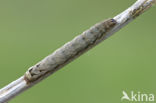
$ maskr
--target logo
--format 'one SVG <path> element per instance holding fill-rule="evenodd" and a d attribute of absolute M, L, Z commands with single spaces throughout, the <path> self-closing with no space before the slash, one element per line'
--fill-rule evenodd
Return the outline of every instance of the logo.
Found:
<path fill-rule="evenodd" d="M 122 101 L 126 100 L 124 101 L 138 102 L 136 101 L 141 102 L 151 102 L 155 101 L 155 97 L 154 94 L 150 93 L 152 94 L 149 94 L 138 92 L 131 91 L 129 94 L 124 91 L 122 93 L 123 95 L 121 99 L 121 101 Z"/>

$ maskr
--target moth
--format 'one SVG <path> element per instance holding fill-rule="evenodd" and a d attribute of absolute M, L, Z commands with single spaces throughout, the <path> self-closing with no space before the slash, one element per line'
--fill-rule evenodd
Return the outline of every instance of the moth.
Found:
<path fill-rule="evenodd" d="M 28 82 L 32 82 L 37 80 L 42 77 L 46 77 L 46 76 L 51 74 L 62 67 L 66 64 L 70 62 L 81 55 L 88 50 L 96 45 L 104 39 L 108 31 L 109 31 L 116 25 L 116 21 L 113 19 L 109 19 L 107 20 L 106 20 L 96 24 L 89 29 L 84 32 L 76 37 L 71 41 L 67 43 L 60 48 L 55 51 L 50 55 L 43 59 L 43 60 L 32 67 L 25 73 L 25 78 Z"/>

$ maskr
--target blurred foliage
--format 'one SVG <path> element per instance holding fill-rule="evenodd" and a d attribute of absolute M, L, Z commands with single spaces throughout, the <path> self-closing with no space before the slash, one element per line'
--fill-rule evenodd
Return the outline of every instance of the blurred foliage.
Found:
<path fill-rule="evenodd" d="M 51 103 L 108 103 L 120 103 L 120 99 L 122 95 L 122 90 L 129 91 L 133 90 L 135 91 L 139 91 L 156 94 L 155 71 L 156 73 L 156 46 L 155 48 L 156 42 L 156 22 L 154 18 L 156 18 L 156 7 L 154 7 L 138 18 L 113 36 L 102 43 L 85 54 L 56 73 L 34 87 L 23 93 L 11 101 L 10 103 L 44 103 L 42 102 Z M 2 87 L 21 76 L 31 66 L 76 36 L 94 24 L 102 20 L 113 17 L 124 10 L 137 0 L 0 0 L 0 14 L 1 12 L 0 21 L 0 87 Z"/>

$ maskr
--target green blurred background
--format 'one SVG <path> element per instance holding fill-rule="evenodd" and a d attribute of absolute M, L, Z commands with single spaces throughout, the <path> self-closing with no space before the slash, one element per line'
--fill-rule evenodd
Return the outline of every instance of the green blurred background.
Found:
<path fill-rule="evenodd" d="M 128 92 L 133 91 L 139 91 L 143 93 L 153 93 L 156 95 L 156 45 L 156 20 L 155 22 L 156 14 L 156 7 L 154 7 L 111 37 L 76 60 L 32 88 L 26 91 L 11 101 L 10 103 L 87 103 L 121 103 L 122 91 L 124 90 Z M 0 87 L 2 87 L 21 76 L 31 66 L 39 61 L 59 47 L 96 23 L 102 20 L 113 17 L 124 10 L 137 0 L 1 0 L 0 3 Z"/>

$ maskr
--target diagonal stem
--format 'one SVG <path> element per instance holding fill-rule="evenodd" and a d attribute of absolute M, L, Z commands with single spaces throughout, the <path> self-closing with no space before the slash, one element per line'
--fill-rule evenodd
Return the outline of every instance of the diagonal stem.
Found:
<path fill-rule="evenodd" d="M 89 29 L 84 32 L 80 35 L 76 37 L 71 41 L 67 43 L 63 46 L 55 51 L 55 52 L 51 54 L 35 65 L 29 68 L 27 72 L 21 77 L 15 81 L 14 81 L 0 90 L 0 103 L 4 103 L 8 101 L 27 89 L 39 82 L 56 71 L 72 61 L 84 53 L 88 50 L 95 46 L 102 41 L 106 39 L 113 34 L 119 30 L 134 19 L 152 6 L 156 0 L 137 0 L 137 2 L 135 3 L 129 8 L 120 14 L 111 19 L 106 20 L 99 23 L 95 25 Z"/>

